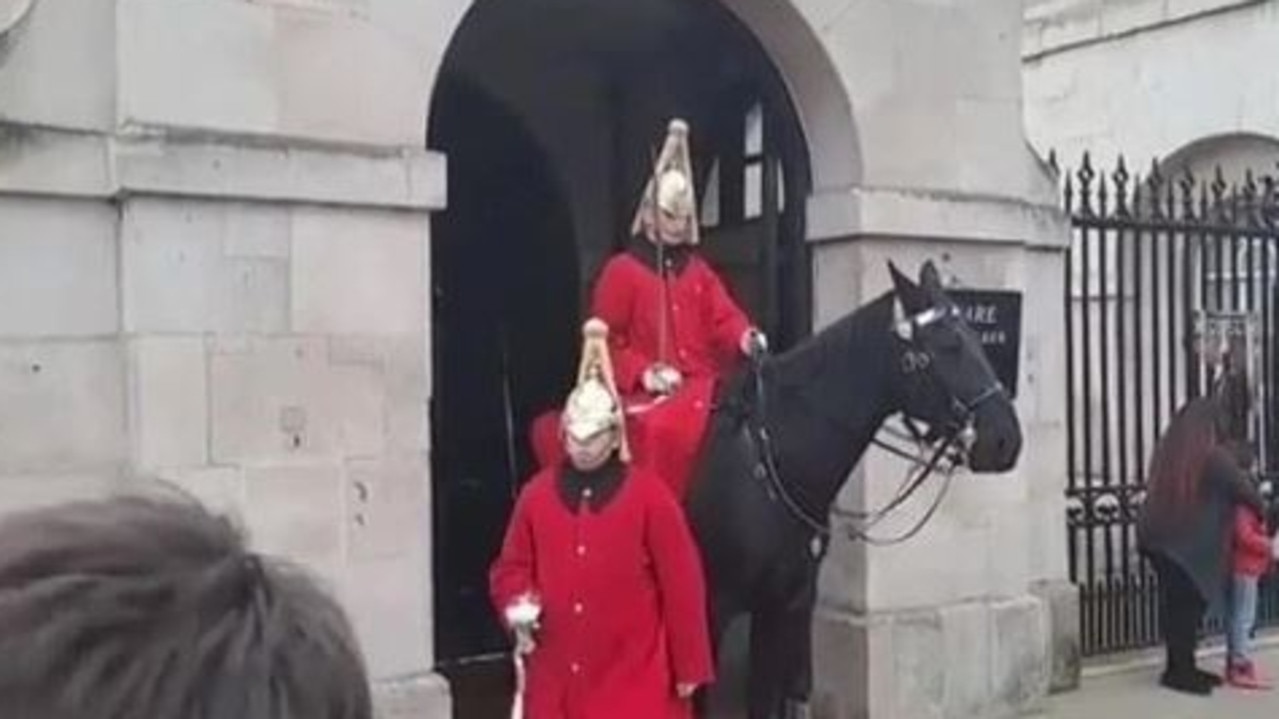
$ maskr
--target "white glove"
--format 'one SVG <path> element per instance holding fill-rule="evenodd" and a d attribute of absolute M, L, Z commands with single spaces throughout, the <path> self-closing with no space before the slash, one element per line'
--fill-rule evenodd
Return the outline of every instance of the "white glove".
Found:
<path fill-rule="evenodd" d="M 750 328 L 743 333 L 740 339 L 739 347 L 743 355 L 750 357 L 754 357 L 761 356 L 768 351 L 768 343 L 766 335 L 761 331 L 756 328 Z"/>
<path fill-rule="evenodd" d="M 514 638 L 515 636 L 514 651 L 519 654 L 527 656 L 533 652 L 536 648 L 536 643 L 534 635 L 536 627 L 526 626 L 514 627 Z"/>
<path fill-rule="evenodd" d="M 531 653 L 536 647 L 534 636 L 539 626 L 541 611 L 541 606 L 536 596 L 529 592 L 518 597 L 507 606 L 504 612 L 505 618 L 515 637 L 515 652 L 525 655 Z"/>
<path fill-rule="evenodd" d="M 669 395 L 674 393 L 682 383 L 682 376 L 676 368 L 661 363 L 655 363 L 644 371 L 641 379 L 645 390 L 651 395 Z"/>

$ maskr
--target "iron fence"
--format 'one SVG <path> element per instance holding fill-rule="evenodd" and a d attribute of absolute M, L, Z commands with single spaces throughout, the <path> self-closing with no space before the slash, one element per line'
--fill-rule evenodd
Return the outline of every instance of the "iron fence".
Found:
<path fill-rule="evenodd" d="M 1067 335 L 1068 456 L 1067 525 L 1071 577 L 1080 590 L 1083 653 L 1093 655 L 1142 647 L 1160 642 L 1157 579 L 1136 551 L 1135 518 L 1142 501 L 1149 454 L 1171 415 L 1189 399 L 1210 391 L 1213 369 L 1225 361 L 1246 371 L 1255 400 L 1251 413 L 1239 416 L 1239 430 L 1253 440 L 1263 478 L 1279 477 L 1279 348 L 1276 344 L 1279 303 L 1279 199 L 1275 177 L 1246 175 L 1229 184 L 1219 169 L 1213 178 L 1199 179 L 1185 172 L 1168 178 L 1157 164 L 1143 177 L 1130 173 L 1121 158 L 1111 171 L 1099 171 L 1086 154 L 1076 171 L 1061 173 L 1064 204 L 1074 229 L 1066 265 L 1064 306 Z M 1279 624 L 1279 584 L 1266 580 L 1258 623 Z M 1207 631 L 1217 631 L 1221 620 L 1212 618 Z"/>

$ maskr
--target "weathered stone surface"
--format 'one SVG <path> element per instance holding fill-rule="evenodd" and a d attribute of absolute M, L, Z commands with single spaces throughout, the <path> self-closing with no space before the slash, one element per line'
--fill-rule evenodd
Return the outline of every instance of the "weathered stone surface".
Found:
<path fill-rule="evenodd" d="M 115 227 L 115 213 L 108 205 L 89 202 L 0 197 L 0 337 L 85 336 L 112 334 L 119 329 Z M 3 171 L 4 140 L 0 134 L 0 175 Z"/>
<path fill-rule="evenodd" d="M 868 655 L 869 637 L 864 624 L 860 624 L 851 614 L 819 608 L 814 620 L 813 649 L 815 670 L 813 695 L 810 703 L 814 719 L 860 719 L 869 716 L 870 698 L 869 676 L 872 671 L 879 671 Z"/>
<path fill-rule="evenodd" d="M 1048 637 L 1051 651 L 1050 690 L 1054 692 L 1069 691 L 1079 688 L 1081 672 L 1081 643 L 1079 617 L 1079 589 L 1067 580 L 1037 582 L 1031 589 L 1044 605 L 1048 614 Z"/>
<path fill-rule="evenodd" d="M 288 240 L 270 237 L 270 231 L 287 231 L 287 224 L 272 220 L 279 212 L 226 203 L 139 199 L 125 205 L 122 233 L 124 325 L 129 332 L 233 333 L 282 331 L 287 328 L 289 300 L 288 263 L 272 254 L 271 248 Z M 245 249 L 258 248 L 246 257 Z"/>
<path fill-rule="evenodd" d="M 217 343 L 211 358 L 212 456 L 215 462 L 225 463 L 305 457 L 375 457 L 383 452 L 385 391 L 378 370 L 360 365 L 330 366 L 327 342 L 316 339 L 248 339 Z"/>
<path fill-rule="evenodd" d="M 218 2 L 189 7 L 151 0 L 127 0 L 119 3 L 121 96 L 120 113 L 126 122 L 253 135 L 272 135 L 368 145 L 409 146 L 420 144 L 434 63 L 427 62 L 431 50 L 422 40 L 431 31 L 393 22 L 403 14 L 432 30 L 438 20 L 419 3 L 376 3 L 368 17 L 255 2 Z"/>
<path fill-rule="evenodd" d="M 429 452 L 428 411 L 430 392 L 428 365 L 424 358 L 430 356 L 429 347 L 424 347 L 423 338 L 413 337 L 396 341 L 388 348 L 384 369 L 385 392 L 387 399 L 387 453 L 398 455 L 420 453 Z"/>
<path fill-rule="evenodd" d="M 341 467 L 329 464 L 308 464 L 247 467 L 244 471 L 244 514 L 253 545 L 262 551 L 287 556 L 301 562 L 321 574 L 331 575 L 334 567 L 341 565 L 343 553 L 343 472 Z"/>
<path fill-rule="evenodd" d="M 450 719 L 452 715 L 449 702 L 450 696 L 448 684 L 440 675 L 433 673 L 408 678 L 376 682 L 373 687 L 376 719 Z"/>
<path fill-rule="evenodd" d="M 0 474 L 0 516 L 25 510 L 60 504 L 64 502 L 107 497 L 120 489 L 122 485 L 118 476 L 109 470 L 96 473 L 46 474 Z"/>
<path fill-rule="evenodd" d="M 242 2 L 222 2 L 180 5 L 152 0 L 123 0 L 118 6 L 118 70 L 120 78 L 119 116 L 129 122 L 233 130 L 245 133 L 269 133 L 277 126 L 280 109 L 275 84 L 277 75 L 273 68 L 274 10 Z"/>
<path fill-rule="evenodd" d="M 1038 599 L 1030 596 L 995 602 L 990 605 L 992 634 L 992 660 L 990 676 L 995 716 L 1011 716 L 1038 707 L 1048 692 L 1051 664 L 1047 633 L 1048 618 L 1044 607 Z"/>
<path fill-rule="evenodd" d="M 1043 628 L 1048 623 L 1040 602 L 1031 596 L 1008 600 L 986 600 L 913 610 L 855 615 L 827 609 L 818 610 L 814 633 L 814 653 L 817 669 L 812 715 L 821 719 L 984 719 L 1016 716 L 1036 709 L 1047 691 L 1048 661 Z"/>
<path fill-rule="evenodd" d="M 986 605 L 974 602 L 943 607 L 940 611 L 943 639 L 941 646 L 946 674 L 943 708 L 945 717 L 988 717 L 992 705 L 990 673 L 992 630 L 989 610 Z"/>
<path fill-rule="evenodd" d="M 115 85 L 113 81 L 115 21 L 114 4 L 82 0 L 78 2 L 36 2 L 27 17 L 0 41 L 0 119 L 62 128 L 105 129 L 111 125 Z"/>
<path fill-rule="evenodd" d="M 231 137 L 155 137 L 143 135 L 116 139 L 112 144 L 112 188 L 127 192 L 225 200 L 252 200 L 276 203 L 276 209 L 287 209 L 290 202 L 324 203 L 367 208 L 440 209 L 446 202 L 444 155 L 420 149 L 406 150 L 394 153 L 354 152 L 299 146 L 283 143 L 273 146 L 244 145 Z"/>
<path fill-rule="evenodd" d="M 353 561 L 364 561 L 373 559 L 422 555 L 429 514 L 427 501 L 428 467 L 424 461 L 408 459 L 395 461 L 369 461 L 353 462 L 348 466 L 346 488 L 347 533 L 349 538 L 348 556 Z"/>
<path fill-rule="evenodd" d="M 353 562 L 347 568 L 343 596 L 364 650 L 370 673 L 374 678 L 381 679 L 410 675 L 432 665 L 431 643 L 433 635 L 429 594 L 426 590 L 429 574 L 424 571 L 425 558 L 421 556 L 404 557 Z"/>
<path fill-rule="evenodd" d="M 947 686 L 952 679 L 944 649 L 947 628 L 938 612 L 929 610 L 894 615 L 891 627 L 893 656 L 895 670 L 891 679 L 893 700 L 892 709 L 879 710 L 886 716 L 907 717 L 914 719 L 940 719 L 947 716 L 944 703 Z M 882 681 L 889 678 L 880 675 L 871 677 Z M 958 692 L 960 696 L 970 692 Z M 872 697 L 877 693 L 872 689 Z"/>
<path fill-rule="evenodd" d="M 199 468 L 167 469 L 157 470 L 154 475 L 164 487 L 173 487 L 198 501 L 211 511 L 229 517 L 241 527 L 247 527 L 246 512 L 246 492 L 243 472 L 237 467 L 201 467 Z"/>
<path fill-rule="evenodd" d="M 111 194 L 109 143 L 105 137 L 77 131 L 64 131 L 16 126 L 0 127 L 0 192 L 71 197 L 104 198 Z M 110 217 L 103 227 L 114 229 L 115 213 L 105 205 L 98 209 Z M 29 196 L 18 201 L 30 205 L 37 204 Z"/>
<path fill-rule="evenodd" d="M 130 423 L 134 449 L 134 462 L 139 467 L 147 469 L 161 467 L 192 467 L 204 465 L 208 460 L 208 377 L 205 341 L 200 337 L 170 337 L 138 338 L 130 341 Z"/>
<path fill-rule="evenodd" d="M 421 335 L 426 323 L 426 243 L 429 228 L 425 216 L 384 213 L 351 213 L 322 208 L 299 208 L 293 216 L 292 319 L 294 330 L 307 333 Z"/>
<path fill-rule="evenodd" d="M 73 470 L 114 471 L 127 459 L 127 443 L 124 352 L 119 342 L 112 340 L 82 340 L 0 344 L 0 473 L 66 473 Z"/>
<path fill-rule="evenodd" d="M 1272 111 L 1279 85 L 1273 74 L 1248 72 L 1249 68 L 1273 65 L 1279 54 L 1273 41 L 1279 20 L 1268 4 L 1254 0 L 1175 0 L 1160 4 L 1159 17 L 1123 30 L 1142 18 L 1126 18 L 1114 32 L 1104 32 L 1096 20 L 1083 38 L 1097 41 L 1069 47 L 1080 35 L 1057 30 L 1064 22 L 1055 15 L 1028 20 L 1027 38 L 1038 34 L 1043 41 L 1026 40 L 1029 55 L 1024 65 L 1026 134 L 1042 155 L 1054 148 L 1062 159 L 1075 166 L 1085 149 L 1108 163 L 1120 152 L 1130 161 L 1129 168 L 1144 169 L 1152 159 L 1166 160 L 1197 142 L 1233 136 L 1279 137 L 1279 118 Z M 1051 4 L 1066 11 L 1073 6 L 1086 6 L 1096 19 L 1104 8 L 1137 6 L 1139 1 L 1094 3 L 1081 1 Z M 1206 56 L 1184 52 L 1188 46 L 1214 47 L 1218 50 Z M 1272 172 L 1273 160 L 1266 158 L 1254 170 Z"/>
<path fill-rule="evenodd" d="M 1185 21 L 1190 18 L 1257 3 L 1262 0 L 1033 0 L 1027 4 L 1022 52 L 1031 57 L 1044 53 L 1070 51 L 1076 46 L 1107 41 L 1122 41 L 1124 37 L 1144 32 L 1152 32 L 1171 24 Z"/>

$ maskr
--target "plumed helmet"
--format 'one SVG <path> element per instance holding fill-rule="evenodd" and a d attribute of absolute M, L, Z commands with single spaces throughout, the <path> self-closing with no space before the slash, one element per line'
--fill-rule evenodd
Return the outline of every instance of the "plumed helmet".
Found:
<path fill-rule="evenodd" d="M 583 326 L 583 346 L 576 386 L 569 395 L 562 417 L 565 434 L 577 441 L 585 441 L 605 430 L 618 429 L 620 436 L 619 458 L 629 462 L 629 447 L 626 436 L 623 404 L 616 387 L 607 344 L 608 326 L 601 320 L 592 317 Z"/>
<path fill-rule="evenodd" d="M 666 138 L 651 175 L 647 182 L 632 224 L 632 234 L 640 234 L 655 221 L 655 212 L 660 209 L 677 217 L 689 219 L 689 244 L 696 244 L 700 241 L 696 197 L 689 146 L 689 126 L 684 120 L 676 118 L 670 121 Z"/>

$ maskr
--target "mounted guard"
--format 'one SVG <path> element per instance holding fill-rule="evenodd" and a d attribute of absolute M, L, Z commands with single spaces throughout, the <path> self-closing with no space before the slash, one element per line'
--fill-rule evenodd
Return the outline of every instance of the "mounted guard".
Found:
<path fill-rule="evenodd" d="M 767 349 L 766 337 L 754 327 L 711 267 L 696 252 L 699 236 L 697 205 L 686 121 L 673 119 L 630 228 L 633 236 L 630 246 L 606 262 L 594 289 L 591 312 L 610 325 L 610 346 L 619 384 L 632 419 L 637 461 L 650 467 L 670 483 L 679 497 L 684 496 L 705 431 L 717 382 L 738 364 L 739 359 Z"/>

